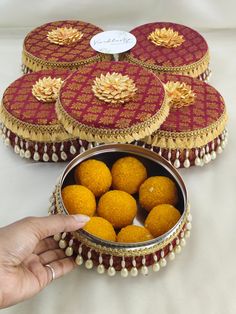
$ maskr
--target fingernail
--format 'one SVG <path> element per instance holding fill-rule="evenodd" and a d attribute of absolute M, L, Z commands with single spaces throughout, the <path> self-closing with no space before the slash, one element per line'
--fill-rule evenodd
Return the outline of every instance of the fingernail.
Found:
<path fill-rule="evenodd" d="M 73 216 L 76 220 L 77 222 L 82 223 L 87 223 L 90 219 L 90 217 L 85 215 L 79 214 L 77 215 L 73 215 Z"/>

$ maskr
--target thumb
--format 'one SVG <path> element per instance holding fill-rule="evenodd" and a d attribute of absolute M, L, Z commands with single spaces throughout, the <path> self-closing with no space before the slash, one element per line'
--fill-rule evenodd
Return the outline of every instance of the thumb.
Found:
<path fill-rule="evenodd" d="M 26 224 L 31 224 L 32 230 L 33 231 L 35 236 L 40 240 L 41 240 L 50 236 L 52 236 L 58 233 L 66 232 L 75 231 L 83 227 L 90 219 L 88 216 L 79 214 L 80 215 L 67 215 L 60 214 L 56 215 L 52 215 L 45 217 L 29 217 L 19 221 L 19 223 Z"/>

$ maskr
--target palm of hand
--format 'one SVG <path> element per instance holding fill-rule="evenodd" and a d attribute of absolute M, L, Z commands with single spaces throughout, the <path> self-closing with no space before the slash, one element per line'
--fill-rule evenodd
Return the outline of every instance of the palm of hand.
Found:
<path fill-rule="evenodd" d="M 57 278 L 70 271 L 76 266 L 73 259 L 65 256 L 64 251 L 58 248 L 58 244 L 49 236 L 58 232 L 59 227 L 55 227 L 50 231 L 45 227 L 39 226 L 39 219 L 43 225 L 45 219 L 50 220 L 49 216 L 44 218 L 27 218 L 6 227 L 0 229 L 0 281 L 4 283 L 2 290 L 0 287 L 0 308 L 5 307 L 17 303 L 30 297 L 42 290 L 45 286 L 51 282 L 52 278 L 52 273 L 50 269 L 44 265 L 50 264 L 54 269 Z M 69 225 L 67 223 L 63 226 L 64 217 L 58 218 L 62 221 L 60 227 L 60 231 L 67 231 L 67 229 L 73 230 L 78 229 L 78 222 L 72 218 Z M 54 221 L 57 217 L 52 217 Z M 37 224 L 33 221 L 37 220 Z M 68 226 L 72 224 L 70 228 Z"/>

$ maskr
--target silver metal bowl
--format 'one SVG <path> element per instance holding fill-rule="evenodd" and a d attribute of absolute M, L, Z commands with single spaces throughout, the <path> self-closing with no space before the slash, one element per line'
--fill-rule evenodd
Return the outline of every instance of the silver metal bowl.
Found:
<path fill-rule="evenodd" d="M 106 272 L 112 277 L 118 270 L 124 278 L 130 274 L 135 277 L 139 272 L 145 275 L 149 272 L 148 266 L 152 266 L 153 271 L 157 271 L 167 264 L 167 258 L 174 259 L 176 254 L 180 252 L 182 247 L 186 245 L 186 238 L 190 236 L 191 222 L 191 216 L 188 202 L 187 191 L 183 180 L 175 168 L 163 158 L 156 153 L 141 147 L 128 144 L 108 144 L 106 145 L 98 146 L 84 152 L 76 157 L 68 164 L 61 177 L 52 198 L 52 203 L 50 211 L 51 214 L 68 214 L 62 199 L 61 191 L 64 186 L 75 183 L 74 178 L 74 170 L 80 163 L 91 158 L 104 161 L 109 167 L 118 159 L 125 156 L 133 156 L 139 159 L 145 166 L 149 176 L 162 175 L 169 177 L 174 181 L 177 187 L 179 200 L 177 207 L 181 213 L 181 217 L 174 227 L 163 235 L 149 241 L 137 243 L 122 243 L 107 241 L 101 239 L 83 230 L 78 230 L 77 232 L 60 234 L 54 237 L 59 243 L 60 247 L 65 250 L 66 255 L 70 256 L 74 254 L 76 263 L 80 266 L 84 261 L 86 268 L 90 269 L 95 266 L 100 274 Z M 145 218 L 145 212 L 139 208 L 137 217 L 133 223 L 142 225 Z"/>

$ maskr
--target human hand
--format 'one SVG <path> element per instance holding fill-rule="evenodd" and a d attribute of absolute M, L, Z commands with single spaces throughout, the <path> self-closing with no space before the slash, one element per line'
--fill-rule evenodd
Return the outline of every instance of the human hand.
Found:
<path fill-rule="evenodd" d="M 58 248 L 58 244 L 51 236 L 58 233 L 74 231 L 84 226 L 88 222 L 89 217 L 82 215 L 74 215 L 70 216 L 58 215 L 45 217 L 40 218 L 32 217 L 25 218 L 10 225 L 0 229 L 0 308 L 7 307 L 29 298 L 36 294 L 49 284 L 52 280 L 53 274 L 50 268 L 46 266 L 48 264 L 52 266 L 55 273 L 55 278 L 58 278 L 71 271 L 75 266 L 73 259 L 65 256 L 64 251 Z"/>

